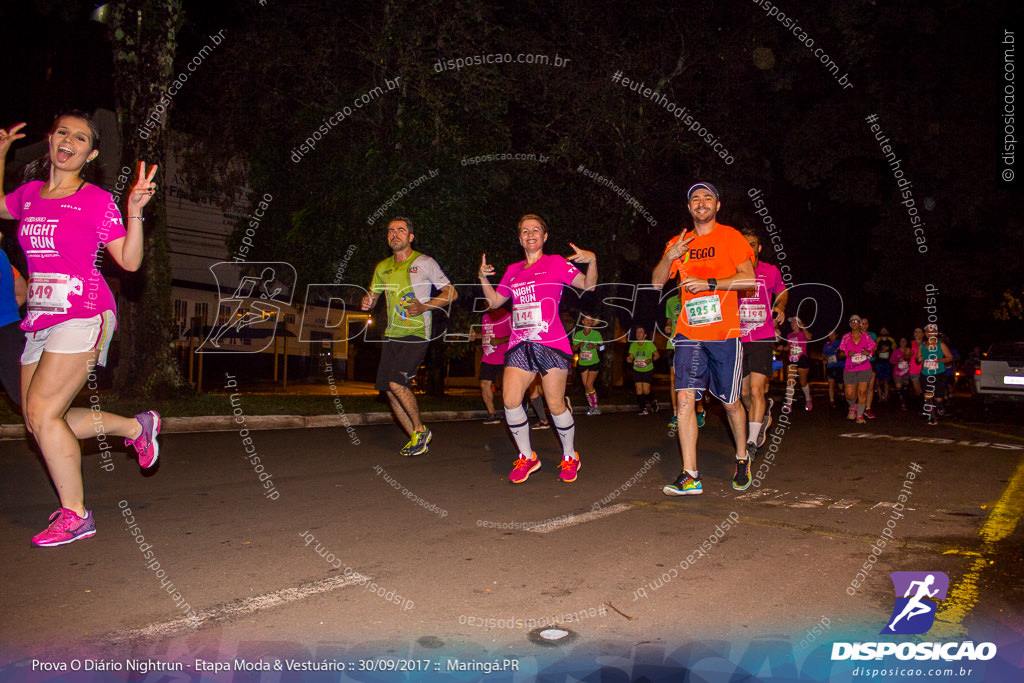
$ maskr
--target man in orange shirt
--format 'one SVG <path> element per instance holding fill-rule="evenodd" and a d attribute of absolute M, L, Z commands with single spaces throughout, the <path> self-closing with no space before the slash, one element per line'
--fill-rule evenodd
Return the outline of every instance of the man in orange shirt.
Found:
<path fill-rule="evenodd" d="M 717 189 L 709 183 L 700 182 L 692 186 L 687 193 L 688 206 L 694 225 L 693 231 L 685 230 L 669 242 L 652 275 L 653 284 L 660 287 L 677 274 L 680 278 L 681 311 L 675 327 L 673 341 L 677 413 L 683 470 L 675 482 L 664 487 L 663 493 L 674 496 L 702 494 L 702 485 L 697 466 L 697 428 L 694 403 L 702 397 L 705 387 L 723 402 L 736 446 L 736 473 L 731 484 L 735 490 L 746 490 L 751 484 L 751 464 L 757 446 L 746 442 L 746 412 L 740 400 L 742 366 L 741 331 L 738 310 L 737 292 L 754 287 L 756 282 L 753 264 L 754 254 L 747 240 L 735 229 L 717 222 L 716 217 L 721 206 Z"/>

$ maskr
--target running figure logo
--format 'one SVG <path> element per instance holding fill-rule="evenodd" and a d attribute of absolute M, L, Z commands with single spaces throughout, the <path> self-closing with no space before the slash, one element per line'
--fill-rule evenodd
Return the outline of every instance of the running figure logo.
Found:
<path fill-rule="evenodd" d="M 893 611 L 889 623 L 880 633 L 885 634 L 924 634 L 933 626 L 938 601 L 946 598 L 949 582 L 948 575 L 942 572 L 932 571 L 930 572 L 894 572 L 890 574 L 894 587 L 896 597 Z"/>
<path fill-rule="evenodd" d="M 283 307 L 291 304 L 293 286 L 297 278 L 294 267 L 285 262 L 260 262 L 256 263 L 220 262 L 209 267 L 218 287 L 218 317 L 223 319 L 213 326 L 204 342 L 196 349 L 197 353 L 225 352 L 242 353 L 258 353 L 268 348 L 273 343 Z M 230 340 L 237 344 L 246 336 L 255 342 L 247 350 L 239 350 L 235 344 L 229 350 L 223 347 L 223 343 Z M 257 330 L 253 327 L 262 323 L 261 329 Z"/>

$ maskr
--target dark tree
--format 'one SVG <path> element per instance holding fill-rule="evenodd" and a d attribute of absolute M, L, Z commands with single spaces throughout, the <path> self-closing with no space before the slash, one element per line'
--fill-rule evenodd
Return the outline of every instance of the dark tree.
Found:
<path fill-rule="evenodd" d="M 125 165 L 134 165 L 139 160 L 163 165 L 166 128 L 170 114 L 170 103 L 160 101 L 173 79 L 178 30 L 182 19 L 182 0 L 126 0 L 111 4 L 110 35 L 113 48 L 116 108 L 121 142 L 121 157 Z M 131 396 L 165 396 L 181 392 L 185 387 L 173 351 L 171 300 L 171 280 L 166 219 L 162 202 L 152 202 L 147 212 L 144 259 L 138 273 L 121 275 L 122 293 L 128 304 L 119 311 L 121 339 L 121 358 L 115 376 L 115 387 L 123 394 Z M 161 124 L 141 135 L 140 130 L 153 111 L 161 115 Z"/>

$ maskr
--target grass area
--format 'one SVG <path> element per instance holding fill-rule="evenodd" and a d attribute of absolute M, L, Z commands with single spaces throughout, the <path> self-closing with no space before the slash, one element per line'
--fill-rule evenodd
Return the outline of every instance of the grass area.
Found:
<path fill-rule="evenodd" d="M 111 395 L 101 394 L 99 404 L 104 411 L 124 415 L 132 415 L 152 408 L 167 417 L 209 416 L 230 414 L 232 410 L 228 395 L 224 393 L 204 393 L 185 398 L 158 400 L 124 400 Z M 239 399 L 246 415 L 327 415 L 336 414 L 333 397 L 328 395 L 266 394 L 249 394 L 242 392 Z M 416 394 L 422 412 L 443 411 L 484 410 L 478 395 L 460 394 L 437 397 L 424 394 Z M 389 412 L 389 405 L 377 401 L 375 396 L 352 395 L 340 397 L 345 413 Z M 23 424 L 21 414 L 9 400 L 1 400 L 0 405 L 0 424 Z M 631 388 L 621 387 L 613 390 L 610 396 L 602 396 L 601 403 L 632 404 L 634 400 Z M 581 387 L 569 387 L 569 395 L 575 406 L 586 406 Z M 655 396 L 664 403 L 668 400 L 667 388 L 654 387 Z M 73 402 L 76 406 L 89 407 L 88 393 L 83 393 Z M 500 406 L 500 398 L 496 398 L 496 404 Z"/>

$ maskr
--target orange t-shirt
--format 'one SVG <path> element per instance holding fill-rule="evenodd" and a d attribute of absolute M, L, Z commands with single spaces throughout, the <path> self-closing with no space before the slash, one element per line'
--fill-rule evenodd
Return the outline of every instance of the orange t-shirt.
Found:
<path fill-rule="evenodd" d="M 717 223 L 712 231 L 704 236 L 697 236 L 688 244 L 688 253 L 671 264 L 669 277 L 679 274 L 680 280 L 681 311 L 675 327 L 675 333 L 683 335 L 689 339 L 704 341 L 724 340 L 741 336 L 738 310 L 737 291 L 700 292 L 692 295 L 682 287 L 681 282 L 685 277 L 708 278 L 727 278 L 736 274 L 738 266 L 747 261 L 753 261 L 753 251 L 746 239 L 735 228 Z M 665 252 L 680 238 L 677 234 L 665 247 Z"/>

